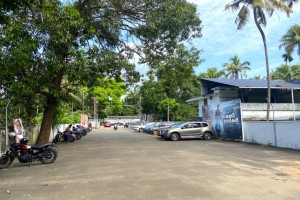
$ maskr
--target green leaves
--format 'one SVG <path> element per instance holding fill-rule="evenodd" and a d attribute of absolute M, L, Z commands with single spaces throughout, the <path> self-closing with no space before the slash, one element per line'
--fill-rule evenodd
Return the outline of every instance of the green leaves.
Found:
<path fill-rule="evenodd" d="M 298 25 L 294 25 L 289 29 L 285 35 L 283 35 L 280 41 L 281 44 L 280 44 L 279 48 L 284 47 L 285 51 L 288 55 L 291 55 L 296 48 L 297 52 L 297 53 L 300 57 L 300 26 Z"/>
<path fill-rule="evenodd" d="M 250 62 L 248 61 L 241 62 L 237 55 L 230 59 L 231 62 L 229 63 L 225 63 L 223 64 L 225 75 L 226 78 L 230 77 L 232 79 L 236 79 L 243 78 L 243 76 L 247 77 L 247 71 L 251 69 L 250 66 Z"/>

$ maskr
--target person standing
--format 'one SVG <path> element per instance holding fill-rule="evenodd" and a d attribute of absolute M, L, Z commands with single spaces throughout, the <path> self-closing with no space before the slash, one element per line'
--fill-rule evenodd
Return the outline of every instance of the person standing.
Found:
<path fill-rule="evenodd" d="M 221 130 L 221 112 L 219 107 L 219 103 L 217 106 L 217 110 L 215 112 L 215 130 L 217 134 L 217 136 L 220 136 Z"/>

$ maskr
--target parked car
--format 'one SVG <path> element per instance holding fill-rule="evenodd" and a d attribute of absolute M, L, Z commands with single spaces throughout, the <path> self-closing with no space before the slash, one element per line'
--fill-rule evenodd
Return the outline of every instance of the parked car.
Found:
<path fill-rule="evenodd" d="M 113 125 L 109 122 L 105 122 L 104 125 L 104 127 L 111 127 Z"/>
<path fill-rule="evenodd" d="M 178 125 L 172 128 L 168 129 L 164 132 L 163 137 L 170 140 L 175 141 L 182 139 L 193 138 L 199 138 L 207 140 L 209 140 L 213 139 L 214 134 L 214 130 L 212 126 L 209 123 L 205 122 L 201 122 L 195 121 L 197 122 L 188 122 L 181 124 Z"/>
<path fill-rule="evenodd" d="M 143 131 L 143 132 L 147 133 L 152 134 L 151 130 L 155 127 L 159 126 L 161 123 L 160 122 L 157 122 L 150 124 L 145 127 Z"/>
<path fill-rule="evenodd" d="M 150 127 L 149 132 L 151 134 L 158 135 L 159 130 L 164 129 L 162 128 L 167 128 L 171 127 L 174 123 L 170 122 L 164 122 L 160 123 L 156 125 L 155 125 L 152 127 Z"/>
<path fill-rule="evenodd" d="M 139 132 L 143 132 L 146 127 L 154 123 L 155 122 L 150 122 L 152 123 L 148 123 L 143 125 L 134 126 L 134 130 Z"/>
<path fill-rule="evenodd" d="M 176 126 L 179 126 L 177 125 L 181 124 L 185 122 L 175 122 L 169 126 L 164 127 L 160 127 L 157 131 L 157 136 L 159 136 L 163 138 L 163 135 L 166 130 L 173 128 Z"/>

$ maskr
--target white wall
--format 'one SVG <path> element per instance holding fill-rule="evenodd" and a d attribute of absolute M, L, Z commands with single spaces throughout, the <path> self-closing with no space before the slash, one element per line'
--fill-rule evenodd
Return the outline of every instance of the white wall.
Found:
<path fill-rule="evenodd" d="M 268 145 L 285 148 L 298 149 L 300 150 L 300 121 L 275 121 L 275 123 L 272 121 L 244 121 L 243 124 L 244 137 L 243 141 L 246 142 L 261 144 Z"/>

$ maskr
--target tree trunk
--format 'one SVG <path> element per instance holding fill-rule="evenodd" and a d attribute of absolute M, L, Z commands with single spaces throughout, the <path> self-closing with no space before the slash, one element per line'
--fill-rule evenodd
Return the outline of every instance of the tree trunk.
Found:
<path fill-rule="evenodd" d="M 56 108 L 57 104 L 55 97 L 51 95 L 50 94 L 47 98 L 47 105 L 45 109 L 41 126 L 37 143 L 39 144 L 43 144 L 49 142 L 49 138 L 52 126 L 52 122 L 54 118 Z"/>
<path fill-rule="evenodd" d="M 270 112 L 271 94 L 270 83 L 269 66 L 268 55 L 266 39 L 265 35 L 262 29 L 257 20 L 256 9 L 255 7 L 253 10 L 255 23 L 262 37 L 264 46 L 265 55 L 266 67 L 267 85 L 267 109 L 266 120 L 269 121 L 270 117 Z"/>
<path fill-rule="evenodd" d="M 53 120 L 55 115 L 55 111 L 57 106 L 57 99 L 52 93 L 47 96 L 47 105 L 45 109 L 42 121 L 41 128 L 39 134 L 37 143 L 39 144 L 43 144 L 49 142 L 49 138 L 52 126 Z M 57 93 L 58 92 L 61 90 L 61 84 L 63 75 L 63 71 L 61 70 L 57 75 L 54 81 L 53 80 L 54 89 Z"/>

